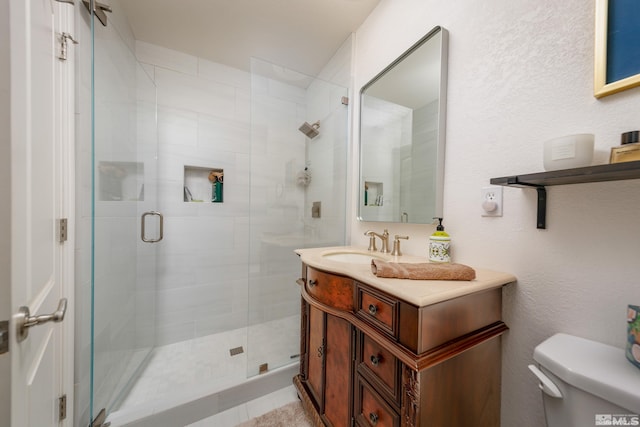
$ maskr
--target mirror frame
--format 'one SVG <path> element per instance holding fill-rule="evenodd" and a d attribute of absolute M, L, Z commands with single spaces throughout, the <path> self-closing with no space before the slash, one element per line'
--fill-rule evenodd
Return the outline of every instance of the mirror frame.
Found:
<path fill-rule="evenodd" d="M 396 221 L 376 220 L 367 219 L 362 217 L 362 202 L 364 197 L 363 190 L 363 141 L 362 137 L 363 109 L 363 99 L 366 90 L 382 78 L 397 65 L 409 56 L 435 35 L 441 32 L 440 51 L 440 81 L 438 107 L 438 128 L 436 142 L 436 161 L 438 166 L 435 178 L 435 206 L 434 217 L 442 217 L 443 209 L 444 175 L 446 116 L 446 111 L 448 72 L 448 31 L 440 26 L 436 26 L 414 44 L 361 88 L 359 100 L 360 104 L 359 119 L 359 153 L 358 176 L 358 193 L 357 220 L 365 222 L 405 222 L 400 220 Z M 408 219 L 406 223 L 424 224 L 433 222 L 432 217 L 418 221 L 412 221 Z"/>

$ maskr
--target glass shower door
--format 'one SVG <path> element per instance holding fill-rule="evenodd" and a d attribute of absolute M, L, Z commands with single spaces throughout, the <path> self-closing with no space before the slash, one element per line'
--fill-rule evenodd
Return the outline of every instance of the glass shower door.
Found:
<path fill-rule="evenodd" d="M 132 44 L 118 32 L 117 22 L 108 21 L 106 27 L 95 19 L 93 23 L 92 136 L 92 158 L 91 179 L 92 183 L 91 218 L 92 222 L 91 293 L 92 299 L 90 420 L 94 419 L 104 410 L 105 415 L 118 408 L 149 355 L 155 343 L 156 277 L 156 250 L 162 235 L 162 217 L 157 212 L 157 159 L 156 92 L 154 83 L 129 48 Z"/>
<path fill-rule="evenodd" d="M 247 347 L 247 377 L 252 377 L 298 361 L 300 349 L 300 292 L 295 280 L 300 277 L 301 263 L 294 250 L 299 248 L 344 245 L 346 224 L 346 189 L 348 145 L 348 91 L 345 87 L 300 73 L 257 59 L 252 59 L 252 116 L 250 211 L 250 232 Z M 319 134 L 311 139 L 298 129 L 305 123 L 317 123 Z"/>

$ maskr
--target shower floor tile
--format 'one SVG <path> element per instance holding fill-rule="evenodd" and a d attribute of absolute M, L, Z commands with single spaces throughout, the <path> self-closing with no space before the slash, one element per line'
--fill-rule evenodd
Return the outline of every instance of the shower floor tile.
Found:
<path fill-rule="evenodd" d="M 250 419 L 264 414 L 272 410 L 283 406 L 294 401 L 298 401 L 297 392 L 294 386 L 292 385 L 243 404 L 239 405 L 215 415 L 186 426 L 187 427 L 234 427 Z"/>
<path fill-rule="evenodd" d="M 257 375 L 259 364 L 268 363 L 270 369 L 297 361 L 296 355 L 299 351 L 299 335 L 300 317 L 296 315 L 247 328 L 243 328 L 157 347 L 152 352 L 146 366 L 117 411 L 132 410 L 141 405 L 170 398 L 183 392 L 201 389 L 211 393 L 226 389 L 244 381 L 250 376 Z M 231 357 L 230 349 L 242 347 L 244 351 Z"/>

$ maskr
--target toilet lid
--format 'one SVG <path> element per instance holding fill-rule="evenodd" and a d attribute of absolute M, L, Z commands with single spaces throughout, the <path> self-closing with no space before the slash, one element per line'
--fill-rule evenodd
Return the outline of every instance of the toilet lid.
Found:
<path fill-rule="evenodd" d="M 640 414 L 640 370 L 627 361 L 623 349 L 565 334 L 559 333 L 544 341 L 535 348 L 533 358 L 543 367 L 567 383 L 571 385 L 636 413 Z"/>

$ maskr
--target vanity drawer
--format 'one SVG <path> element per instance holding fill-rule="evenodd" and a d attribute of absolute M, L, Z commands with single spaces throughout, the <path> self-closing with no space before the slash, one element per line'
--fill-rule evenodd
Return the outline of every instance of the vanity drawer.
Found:
<path fill-rule="evenodd" d="M 398 314 L 398 301 L 394 299 L 364 287 L 358 284 L 357 289 L 357 293 L 358 309 L 357 313 L 359 317 L 363 318 L 395 338 L 397 336 Z"/>
<path fill-rule="evenodd" d="M 400 361 L 387 350 L 377 342 L 362 332 L 360 332 L 359 350 L 357 357 L 358 362 L 357 369 L 364 376 L 383 394 L 398 405 L 400 404 Z"/>
<path fill-rule="evenodd" d="M 358 376 L 358 397 L 354 414 L 358 425 L 362 427 L 368 427 L 372 426 L 379 427 L 400 427 L 400 418 L 397 412 L 360 376 Z"/>
<path fill-rule="evenodd" d="M 307 272 L 306 290 L 311 296 L 319 302 L 334 308 L 347 311 L 354 311 L 354 292 L 355 286 L 353 280 L 345 277 L 327 273 L 308 267 Z"/>

